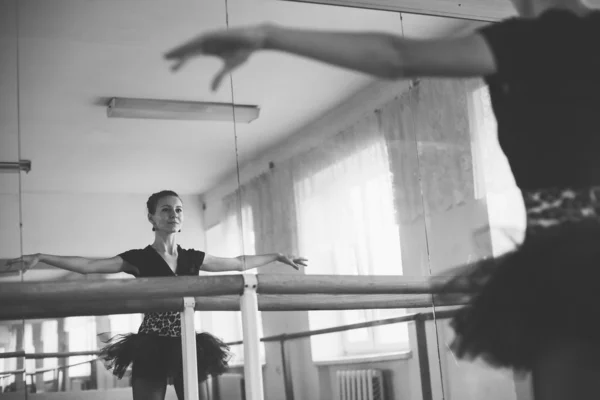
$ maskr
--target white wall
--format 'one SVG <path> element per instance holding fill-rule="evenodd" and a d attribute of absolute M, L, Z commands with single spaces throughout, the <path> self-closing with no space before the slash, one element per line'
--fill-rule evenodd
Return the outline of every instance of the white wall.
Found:
<path fill-rule="evenodd" d="M 332 109 L 326 111 L 318 118 L 292 134 L 288 139 L 265 152 L 254 160 L 240 168 L 240 179 L 242 185 L 257 176 L 269 169 L 269 163 L 286 160 L 295 155 L 317 146 L 327 138 L 333 136 L 359 120 L 362 115 L 371 112 L 388 102 L 396 96 L 407 90 L 410 86 L 409 82 L 403 81 L 397 82 L 377 81 L 364 88 Z M 232 174 L 224 179 L 221 183 L 207 192 L 204 197 L 207 208 L 204 215 L 207 226 L 213 226 L 220 219 L 220 202 L 223 196 L 232 192 L 237 188 L 238 182 L 237 174 Z"/>
<path fill-rule="evenodd" d="M 147 218 L 146 201 L 150 194 L 135 194 L 35 193 L 24 192 L 22 196 L 22 220 L 23 226 L 22 245 L 24 254 L 41 253 L 60 255 L 74 255 L 90 257 L 109 257 L 133 248 L 141 248 L 153 242 L 154 236 Z M 20 256 L 21 240 L 19 230 L 19 198 L 17 194 L 0 195 L 0 255 L 0 259 Z M 185 221 L 179 240 L 182 247 L 204 249 L 205 243 L 202 215 L 202 206 L 200 196 L 194 195 L 181 196 L 184 204 Z M 163 187 L 156 187 L 158 192 Z"/>
<path fill-rule="evenodd" d="M 44 253 L 60 255 L 76 255 L 94 257 L 108 257 L 133 248 L 142 248 L 152 243 L 154 236 L 147 218 L 146 201 L 150 194 L 100 194 L 24 193 L 22 197 L 23 211 L 23 253 Z M 183 196 L 185 222 L 178 240 L 183 247 L 204 248 L 204 234 L 200 200 L 199 196 Z M 162 185 L 155 190 L 162 190 Z"/>
<path fill-rule="evenodd" d="M 18 187 L 9 178 L 17 175 L 0 175 L 0 183 L 6 184 L 3 189 L 4 193 L 0 194 L 0 259 L 6 259 L 20 256 L 19 210 L 19 204 Z"/>

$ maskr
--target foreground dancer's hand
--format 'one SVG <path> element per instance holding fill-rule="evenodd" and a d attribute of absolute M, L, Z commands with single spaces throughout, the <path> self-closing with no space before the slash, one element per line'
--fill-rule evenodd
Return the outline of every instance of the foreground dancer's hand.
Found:
<path fill-rule="evenodd" d="M 267 36 L 267 26 L 260 26 L 258 27 L 244 28 L 213 32 L 205 35 L 201 35 L 168 52 L 165 56 L 165 58 L 176 61 L 171 70 L 177 71 L 191 58 L 195 56 L 206 55 L 210 55 L 220 57 L 225 64 L 212 81 L 212 90 L 216 90 L 225 76 L 244 63 L 254 51 L 265 47 Z"/>
<path fill-rule="evenodd" d="M 244 63 L 256 50 L 271 50 L 290 53 L 344 68 L 387 79 L 394 79 L 424 76 L 455 77 L 466 77 L 487 75 L 496 72 L 495 59 L 485 39 L 478 32 L 463 37 L 422 40 L 405 39 L 395 35 L 379 33 L 352 33 L 291 29 L 268 24 L 256 26 L 215 31 L 200 35 L 165 53 L 165 59 L 175 62 L 172 70 L 177 71 L 191 58 L 201 56 L 215 56 L 223 59 L 224 65 L 212 81 L 212 89 L 216 90 L 225 76 Z"/>

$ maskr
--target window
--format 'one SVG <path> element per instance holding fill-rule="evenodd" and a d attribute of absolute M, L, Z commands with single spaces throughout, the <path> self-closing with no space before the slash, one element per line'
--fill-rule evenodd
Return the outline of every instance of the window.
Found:
<path fill-rule="evenodd" d="M 58 352 L 58 324 L 56 320 L 46 320 L 42 322 L 42 332 L 43 352 L 49 353 L 52 352 Z M 58 358 L 45 358 L 43 361 L 43 369 L 53 368 L 58 366 Z M 49 381 L 54 379 L 54 372 L 48 371 L 43 374 L 43 381 Z"/>
<path fill-rule="evenodd" d="M 9 375 L 3 375 L 1 374 L 3 371 L 7 371 L 10 369 L 6 368 L 6 363 L 4 360 L 7 360 L 5 359 L 1 359 L 3 360 L 0 364 L 0 393 L 2 391 L 4 387 L 8 384 L 8 381 Z M 6 347 L 0 346 L 0 353 L 4 353 L 7 352 L 5 348 Z"/>
<path fill-rule="evenodd" d="M 490 95 L 486 86 L 478 85 L 472 92 L 469 103 L 470 122 L 472 134 L 472 141 L 473 165 L 475 188 L 475 198 L 486 200 L 493 251 L 495 257 L 514 248 L 515 244 L 523 240 L 526 220 L 524 204 L 519 190 L 516 184 L 509 164 L 497 141 L 497 123 L 493 112 Z"/>
<path fill-rule="evenodd" d="M 241 255 L 255 255 L 255 244 L 252 211 L 250 207 L 242 207 L 240 218 L 236 215 L 229 215 L 216 225 L 206 231 L 207 252 L 218 257 L 235 257 Z M 204 329 L 227 342 L 232 342 L 242 340 L 243 336 L 241 312 L 221 311 L 214 311 L 210 312 L 196 312 L 197 320 Z M 244 352 L 243 345 L 232 347 L 233 356 L 231 360 L 232 364 L 243 363 L 243 356 Z M 259 336 L 263 338 L 262 322 L 259 312 Z M 261 342 L 260 350 L 261 358 L 264 361 L 264 346 Z M 239 274 L 238 271 L 222 273 L 225 274 Z M 256 273 L 256 269 L 245 272 L 248 273 Z"/>
<path fill-rule="evenodd" d="M 65 318 L 65 331 L 68 336 L 68 351 L 72 352 L 83 351 L 90 351 L 96 349 L 96 324 L 95 317 L 91 316 L 85 317 L 73 317 Z M 69 357 L 67 361 L 67 365 L 76 365 L 68 369 L 69 377 L 86 377 L 90 376 L 91 372 L 90 364 L 84 362 L 94 360 L 95 356 L 78 356 L 74 357 Z"/>
<path fill-rule="evenodd" d="M 31 354 L 36 353 L 33 342 L 33 332 L 32 325 L 29 321 L 24 323 L 23 349 L 27 354 Z M 31 371 L 35 370 L 35 359 L 25 359 L 25 371 Z"/>
<path fill-rule="evenodd" d="M 70 317 L 64 319 L 64 329 L 67 336 L 67 351 L 73 352 L 80 351 L 92 351 L 96 349 L 96 324 L 95 317 L 90 316 L 88 317 Z M 34 331 L 31 323 L 25 323 L 24 337 L 25 351 L 29 353 L 34 353 L 38 352 L 51 353 L 59 352 L 59 343 L 58 320 L 42 320 L 39 332 L 41 336 L 34 341 L 33 333 Z M 94 359 L 94 356 L 79 356 L 66 358 L 64 366 L 75 365 L 67 370 L 70 377 L 88 377 L 91 373 L 90 363 L 84 363 Z M 55 368 L 59 366 L 59 358 L 44 358 L 40 369 L 44 369 Z M 26 361 L 27 371 L 35 371 L 37 360 L 31 359 Z M 55 371 L 43 372 L 43 380 L 48 381 L 55 378 Z M 39 341 L 37 346 L 41 345 L 41 348 L 35 349 L 35 341 Z"/>
<path fill-rule="evenodd" d="M 318 171 L 295 184 L 298 213 L 298 235 L 301 254 L 309 259 L 311 266 L 305 273 L 353 275 L 402 275 L 402 266 L 399 228 L 396 222 L 391 175 L 384 141 L 382 140 L 341 159 Z M 380 327 L 347 331 L 342 334 L 320 335 L 312 338 L 313 358 L 317 361 L 337 357 L 408 349 L 408 328 L 405 323 Z M 310 328 L 315 329 L 393 317 L 405 314 L 405 310 L 350 310 L 346 311 L 318 311 L 309 313 Z"/>
<path fill-rule="evenodd" d="M 118 334 L 126 334 L 130 333 L 137 332 L 142 322 L 143 318 L 143 314 L 122 314 L 118 315 L 109 315 L 110 327 L 110 335 L 111 337 Z"/>

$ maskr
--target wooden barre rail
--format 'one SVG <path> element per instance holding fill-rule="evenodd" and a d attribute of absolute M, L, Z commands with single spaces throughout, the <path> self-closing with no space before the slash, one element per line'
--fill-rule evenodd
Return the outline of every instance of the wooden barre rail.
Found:
<path fill-rule="evenodd" d="M 419 308 L 465 304 L 465 298 L 459 295 L 455 296 L 445 296 L 444 301 L 438 300 L 436 296 L 426 295 L 324 295 L 315 294 L 311 295 L 258 295 L 258 302 L 259 311 L 304 311 L 327 310 L 371 309 Z M 183 311 L 183 298 L 152 298 L 145 300 L 126 300 L 120 301 L 108 300 L 101 303 L 91 301 L 67 302 L 26 302 L 22 304 L 16 304 L 0 309 L 0 320 L 34 319 L 41 318 L 57 318 L 73 316 L 93 316 L 154 312 Z M 195 300 L 195 311 L 240 311 L 240 296 L 219 296 L 211 297 L 197 296 Z"/>
<path fill-rule="evenodd" d="M 197 276 L 79 281 L 24 282 L 0 284 L 0 304 L 16 303 L 25 301 L 96 300 L 145 300 L 151 298 L 162 298 L 242 294 L 244 283 L 242 274 L 232 275 Z M 438 283 L 445 281 L 445 277 L 367 276 L 345 275 L 302 275 L 280 274 L 258 274 L 257 293 L 264 294 L 433 294 L 442 292 Z M 456 292 L 464 292 L 459 287 Z"/>
<path fill-rule="evenodd" d="M 244 286 L 242 275 L 219 275 L 217 276 L 194 276 L 155 278 L 119 279 L 86 281 L 46 282 L 29 282 L 0 284 L 0 302 L 3 306 L 29 302 L 64 301 L 68 302 L 89 301 L 103 302 L 107 300 L 146 300 L 152 298 L 165 298 L 195 296 L 200 295 L 209 296 L 241 294 Z"/>
<path fill-rule="evenodd" d="M 101 361 L 100 359 L 96 358 L 91 360 L 90 360 L 68 365 L 63 366 L 51 367 L 43 369 L 32 371 L 34 372 L 29 372 L 25 375 L 29 375 L 31 376 L 49 372 L 65 370 L 70 368 L 86 364 L 90 364 L 92 363 Z"/>
<path fill-rule="evenodd" d="M 311 275 L 291 276 L 287 274 L 258 274 L 258 278 L 257 294 L 359 294 L 364 295 L 387 294 L 434 294 L 442 291 L 435 283 L 445 281 L 445 278 L 437 277 L 377 276 L 371 275 L 367 276 L 345 275 Z"/>
<path fill-rule="evenodd" d="M 64 358 L 82 356 L 96 356 L 100 353 L 96 349 L 91 351 L 62 352 L 33 353 L 18 352 L 6 353 L 0 353 L 0 359 L 8 358 L 12 358 L 23 357 L 27 359 L 35 359 L 58 358 Z M 56 366 L 49 369 L 52 370 L 63 367 Z"/>
<path fill-rule="evenodd" d="M 14 304 L 0 309 L 0 321 L 5 320 L 36 319 L 59 318 L 78 316 L 95 316 L 125 314 L 157 312 L 179 311 L 183 310 L 183 298 L 152 298 L 144 300 L 120 300 L 116 301 L 112 299 L 103 302 L 82 300 L 74 302 L 58 301 L 32 302 L 24 302 L 21 304 Z"/>
<path fill-rule="evenodd" d="M 412 322 L 420 320 L 431 320 L 435 318 L 443 319 L 452 317 L 456 312 L 456 310 L 444 310 L 436 313 L 429 312 L 427 313 L 422 313 L 410 314 L 403 316 L 380 320 L 357 323 L 341 326 L 309 331 L 299 332 L 274 336 L 264 341 L 292 340 L 325 334 L 336 333 L 354 329 L 367 328 L 407 322 Z"/>
<path fill-rule="evenodd" d="M 26 352 L 22 350 L 20 351 L 6 352 L 0 353 L 0 359 L 7 358 L 15 358 L 26 357 Z"/>
<path fill-rule="evenodd" d="M 370 321 L 314 330 L 310 330 L 285 334 L 275 335 L 267 337 L 261 338 L 261 342 L 284 341 L 297 339 L 326 334 L 343 332 L 349 330 L 374 327 L 421 320 L 426 321 L 436 319 L 445 319 L 453 317 L 457 311 L 456 309 L 445 309 L 440 311 L 409 314 L 402 316 L 378 320 Z M 243 341 L 238 341 L 226 343 L 231 346 L 243 344 Z"/>
<path fill-rule="evenodd" d="M 24 369 L 16 369 L 18 370 L 14 370 L 4 371 L 0 372 L 0 378 L 5 378 L 9 377 L 13 375 L 22 374 L 26 374 L 26 370 Z"/>
<path fill-rule="evenodd" d="M 25 359 L 34 359 L 57 358 L 71 357 L 84 356 L 94 356 L 98 355 L 98 351 L 78 351 L 74 352 L 62 352 L 40 353 L 30 353 L 26 354 Z M 50 369 L 55 369 L 59 367 L 55 367 Z"/>
<path fill-rule="evenodd" d="M 43 369 L 36 370 L 32 372 L 26 372 L 25 369 L 9 371 L 4 371 L 0 372 L 0 378 L 8 376 L 17 374 L 21 374 L 30 375 L 30 376 L 39 374 L 67 369 L 81 365 L 101 361 L 101 360 L 97 358 L 90 360 L 81 362 L 62 366 L 50 367 Z M 55 353 L 38 353 L 37 356 L 44 355 L 44 357 L 36 357 L 39 358 L 56 358 L 51 355 Z M 69 354 L 59 358 L 65 358 L 73 356 Z M 89 354 L 92 356 L 97 356 L 97 351 L 93 354 Z M 26 358 L 37 358 L 35 357 L 28 357 Z"/>

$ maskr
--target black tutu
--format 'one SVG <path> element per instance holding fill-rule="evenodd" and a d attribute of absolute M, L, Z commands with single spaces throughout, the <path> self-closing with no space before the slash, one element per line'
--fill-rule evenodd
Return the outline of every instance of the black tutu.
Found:
<path fill-rule="evenodd" d="M 180 337 L 171 337 L 145 333 L 133 333 L 124 335 L 118 335 L 107 341 L 107 345 L 100 352 L 99 357 L 104 361 L 107 368 L 113 372 L 119 379 L 123 377 L 128 367 L 132 364 L 132 378 L 141 377 L 154 380 L 166 379 L 170 382 L 183 375 L 182 345 Z M 230 357 L 229 347 L 219 339 L 208 333 L 196 333 L 197 365 L 199 383 L 205 380 L 210 376 L 218 375 L 227 371 Z"/>
<path fill-rule="evenodd" d="M 529 232 L 524 242 L 513 251 L 497 258 L 486 259 L 451 271 L 450 277 L 440 283 L 439 277 L 434 281 L 441 286 L 441 296 L 463 294 L 469 299 L 467 305 L 460 309 L 450 323 L 456 335 L 450 346 L 457 357 L 465 359 L 481 359 L 495 367 L 507 367 L 519 372 L 526 372 L 531 370 L 539 354 L 557 342 L 568 340 L 600 342 L 600 325 L 596 320 L 600 306 L 600 223 L 595 219 L 562 224 Z"/>

